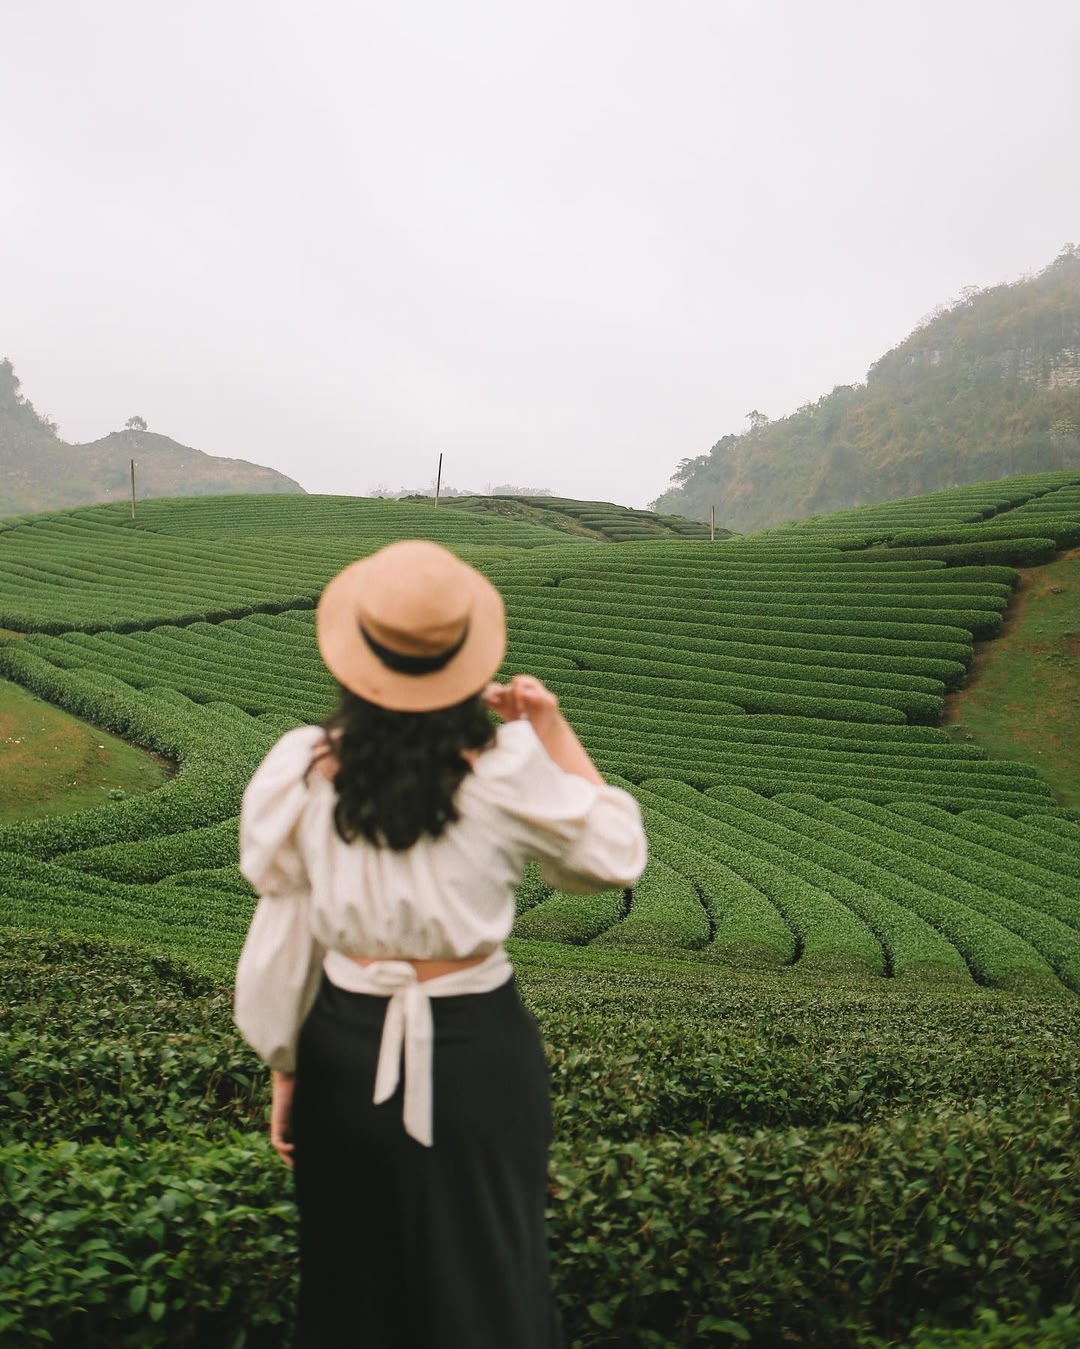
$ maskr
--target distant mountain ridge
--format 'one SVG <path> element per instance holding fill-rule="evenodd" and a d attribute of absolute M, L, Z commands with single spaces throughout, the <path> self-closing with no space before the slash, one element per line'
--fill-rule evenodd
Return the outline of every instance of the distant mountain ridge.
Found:
<path fill-rule="evenodd" d="M 754 411 L 748 432 L 724 436 L 706 455 L 681 461 L 668 490 L 652 503 L 653 509 L 707 520 L 711 505 L 724 527 L 743 532 L 813 515 L 1010 475 L 1080 468 L 1080 247 L 1069 244 L 1048 268 L 1021 281 L 983 289 L 968 286 L 950 306 L 941 306 L 907 338 L 869 368 L 866 384 L 843 386 L 775 423 Z"/>
<path fill-rule="evenodd" d="M 304 489 L 292 479 L 272 469 L 246 461 L 209 455 L 151 431 L 129 429 L 113 432 L 89 444 L 68 444 L 58 438 L 55 425 L 36 411 L 32 403 L 24 397 L 10 360 L 0 361 L 0 517 L 124 499 L 130 491 L 130 459 L 136 460 L 137 490 L 140 497 L 189 496 L 250 492 L 302 493 Z"/>

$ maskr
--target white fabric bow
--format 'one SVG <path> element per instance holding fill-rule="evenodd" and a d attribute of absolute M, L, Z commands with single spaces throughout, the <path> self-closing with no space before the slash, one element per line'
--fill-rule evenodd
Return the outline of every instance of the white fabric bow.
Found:
<path fill-rule="evenodd" d="M 403 1116 L 406 1132 L 425 1146 L 433 1146 L 432 1046 L 433 1042 L 433 1018 L 430 1000 L 412 965 L 402 961 L 381 961 L 367 968 L 373 973 L 373 991 L 391 995 L 385 1015 L 375 1082 L 373 1102 L 380 1105 L 392 1097 L 399 1083 L 402 1052 L 404 1047 L 405 1077 Z"/>
<path fill-rule="evenodd" d="M 403 960 L 377 960 L 361 967 L 343 953 L 332 949 L 325 955 L 323 967 L 332 982 L 345 989 L 388 997 L 375 1080 L 373 1102 L 383 1104 L 395 1094 L 400 1078 L 403 1052 L 405 1074 L 403 1121 L 407 1133 L 423 1146 L 433 1146 L 433 1053 L 434 1033 L 431 997 L 490 992 L 510 980 L 513 972 L 504 948 L 499 947 L 478 965 L 465 967 L 428 980 L 419 980 L 413 965 Z"/>

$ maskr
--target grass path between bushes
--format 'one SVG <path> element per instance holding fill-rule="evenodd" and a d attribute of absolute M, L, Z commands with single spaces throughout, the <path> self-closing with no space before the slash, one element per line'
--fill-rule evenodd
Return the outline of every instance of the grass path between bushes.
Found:
<path fill-rule="evenodd" d="M 66 713 L 8 681 L 0 679 L 0 821 L 7 822 L 46 815 L 65 814 L 109 802 L 109 791 L 121 791 L 128 795 L 150 791 L 164 783 L 172 773 L 169 763 Z"/>
<path fill-rule="evenodd" d="M 1020 570 L 1021 582 L 1010 603 L 999 637 L 978 645 L 966 687 L 946 697 L 943 724 L 955 738 L 979 744 L 995 758 L 1018 761 L 1035 767 L 1063 806 L 1080 809 L 1080 549 L 1072 550 L 1049 565 Z"/>

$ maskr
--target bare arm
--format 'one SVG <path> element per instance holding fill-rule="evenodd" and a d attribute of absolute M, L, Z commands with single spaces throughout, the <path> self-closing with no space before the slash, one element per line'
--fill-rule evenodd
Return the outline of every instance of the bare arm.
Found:
<path fill-rule="evenodd" d="M 272 1094 L 270 1135 L 272 1145 L 287 1166 L 292 1167 L 294 1145 L 291 1139 L 291 1123 L 292 1101 L 295 1079 L 295 1075 L 274 1069 L 271 1074 L 272 1082 Z"/>
<path fill-rule="evenodd" d="M 573 730 L 559 709 L 557 697 L 538 679 L 528 675 L 517 675 L 507 684 L 491 683 L 484 692 L 484 701 L 495 713 L 507 721 L 527 718 L 551 759 L 565 771 L 601 786 L 604 780 Z"/>

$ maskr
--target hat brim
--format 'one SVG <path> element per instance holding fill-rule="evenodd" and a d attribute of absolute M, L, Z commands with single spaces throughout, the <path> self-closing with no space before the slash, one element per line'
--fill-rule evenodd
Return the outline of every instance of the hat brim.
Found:
<path fill-rule="evenodd" d="M 498 590 L 476 570 L 464 563 L 466 582 L 472 589 L 468 632 L 461 647 L 443 669 L 425 674 L 406 674 L 389 669 L 372 650 L 360 630 L 359 613 L 373 555 L 351 564 L 328 583 L 316 608 L 316 634 L 319 650 L 328 669 L 344 687 L 370 702 L 391 710 L 407 712 L 431 711 L 455 705 L 480 692 L 500 669 L 506 652 L 505 605 Z"/>

